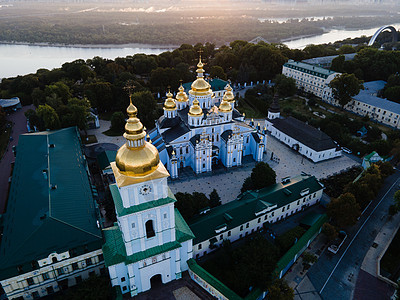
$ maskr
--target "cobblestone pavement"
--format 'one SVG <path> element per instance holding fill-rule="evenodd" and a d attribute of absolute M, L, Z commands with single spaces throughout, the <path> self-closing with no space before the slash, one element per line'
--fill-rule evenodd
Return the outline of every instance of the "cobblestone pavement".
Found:
<path fill-rule="evenodd" d="M 88 135 L 95 135 L 97 139 L 98 143 L 112 143 L 118 145 L 118 147 L 121 147 L 125 142 L 125 140 L 122 135 L 120 136 L 108 136 L 102 133 L 110 128 L 111 123 L 110 121 L 102 120 L 100 118 L 99 123 L 100 123 L 100 127 L 95 129 L 92 129 L 88 130 Z"/>

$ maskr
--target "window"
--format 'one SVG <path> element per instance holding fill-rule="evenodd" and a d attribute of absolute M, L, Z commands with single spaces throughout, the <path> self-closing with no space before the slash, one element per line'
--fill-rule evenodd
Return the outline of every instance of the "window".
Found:
<path fill-rule="evenodd" d="M 89 277 L 95 277 L 96 275 L 95 271 L 91 271 L 90 273 L 89 271 Z"/>
<path fill-rule="evenodd" d="M 127 289 L 126 285 L 125 287 L 124 285 L 122 289 L 124 290 L 122 291 L 124 291 L 128 290 Z"/>
<path fill-rule="evenodd" d="M 52 263 L 57 263 L 58 261 L 57 257 L 52 257 Z"/>
<path fill-rule="evenodd" d="M 132 228 L 135 228 L 135 223 L 132 223 L 131 227 L 132 225 Z"/>
<path fill-rule="evenodd" d="M 39 299 L 40 297 L 39 293 L 36 291 L 35 290 L 32 294 L 33 299 Z"/>
<path fill-rule="evenodd" d="M 100 262 L 104 261 L 104 257 L 103 254 L 99 254 L 98 257 L 99 262 Z"/>
<path fill-rule="evenodd" d="M 42 275 L 43 281 L 50 279 L 49 278 L 49 274 L 47 273 L 43 273 Z"/>
<path fill-rule="evenodd" d="M 223 238 L 223 234 L 220 235 L 220 240 L 224 239 Z"/>
<path fill-rule="evenodd" d="M 33 278 L 27 278 L 27 282 L 29 286 L 34 284 L 34 282 Z"/>
<path fill-rule="evenodd" d="M 285 211 L 285 207 L 283 207 L 282 210 L 283 213 Z"/>
<path fill-rule="evenodd" d="M 164 213 L 164 219 L 167 219 L 167 213 Z"/>
<path fill-rule="evenodd" d="M 249 228 L 249 223 L 247 223 L 246 226 L 246 228 Z"/>
<path fill-rule="evenodd" d="M 243 229 L 243 225 L 240 226 L 240 231 L 244 230 Z"/>
<path fill-rule="evenodd" d="M 231 231 L 228 231 L 228 236 L 231 236 Z"/>
<path fill-rule="evenodd" d="M 146 232 L 146 237 L 149 238 L 154 237 L 155 235 L 154 227 L 153 226 L 153 222 L 152 220 L 148 220 L 145 224 Z"/>
<path fill-rule="evenodd" d="M 76 284 L 78 284 L 82 282 L 82 277 L 80 276 L 76 276 L 75 278 Z"/>
<path fill-rule="evenodd" d="M 239 238 L 242 238 L 242 234 L 241 235 L 240 233 Z"/>
<path fill-rule="evenodd" d="M 89 258 L 85 260 L 87 266 L 88 266 L 92 265 L 92 261 L 91 258 Z"/>
<path fill-rule="evenodd" d="M 54 293 L 54 290 L 52 286 L 50 286 L 46 288 L 47 294 L 50 295 Z"/>
<path fill-rule="evenodd" d="M 58 276 L 63 275 L 65 273 L 63 268 L 58 268 L 57 271 Z"/>
<path fill-rule="evenodd" d="M 267 220 L 267 217 L 269 216 L 265 215 L 264 220 Z"/>
<path fill-rule="evenodd" d="M 233 162 L 236 162 L 236 158 L 233 158 Z"/>
<path fill-rule="evenodd" d="M 201 250 L 202 248 L 202 244 L 199 244 L 198 246 L 198 250 Z"/>
<path fill-rule="evenodd" d="M 72 264 L 72 268 L 74 271 L 79 269 L 78 263 L 76 262 Z"/>
<path fill-rule="evenodd" d="M 122 277 L 121 280 L 121 282 L 125 282 L 126 278 L 125 280 L 125 277 Z"/>
<path fill-rule="evenodd" d="M 273 211 L 271 215 L 272 215 L 273 218 L 274 216 L 274 212 Z"/>

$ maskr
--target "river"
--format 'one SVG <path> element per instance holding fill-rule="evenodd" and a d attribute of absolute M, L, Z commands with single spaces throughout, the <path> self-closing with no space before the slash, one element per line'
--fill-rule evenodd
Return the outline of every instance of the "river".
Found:
<path fill-rule="evenodd" d="M 24 75 L 30 73 L 35 73 L 37 69 L 44 68 L 48 69 L 59 68 L 63 63 L 73 61 L 77 59 L 88 59 L 97 56 L 110 59 L 114 59 L 118 57 L 125 57 L 129 55 L 133 55 L 138 53 L 151 54 L 159 54 L 168 50 L 151 46 L 141 47 L 126 46 L 122 47 L 77 47 L 55 46 L 41 46 L 31 45 L 9 44 L 0 44 L 0 78 L 13 77 L 19 75 Z"/>
<path fill-rule="evenodd" d="M 88 59 L 97 56 L 105 58 L 114 59 L 117 57 L 123 57 L 137 53 L 154 54 L 159 54 L 169 49 L 154 46 L 154 47 L 148 45 L 140 46 L 131 46 L 93 47 L 77 47 L 55 46 L 42 46 L 11 44 L 0 44 L 0 78 L 4 78 L 31 73 L 35 73 L 37 69 L 44 68 L 48 69 L 59 68 L 65 62 L 69 62 L 78 59 Z M 319 44 L 332 42 L 345 39 L 358 37 L 363 35 L 372 36 L 380 27 L 375 28 L 355 30 L 333 29 L 326 33 L 320 35 L 291 40 L 283 42 L 290 48 L 302 49 L 309 44 Z M 396 28 L 400 28 L 400 23 L 392 25 Z"/>

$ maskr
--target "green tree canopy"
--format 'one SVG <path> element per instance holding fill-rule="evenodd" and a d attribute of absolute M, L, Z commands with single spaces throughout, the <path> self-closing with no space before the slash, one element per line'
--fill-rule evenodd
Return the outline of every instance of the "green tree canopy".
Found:
<path fill-rule="evenodd" d="M 43 104 L 45 105 L 39 105 L 39 106 L 36 111 L 37 116 L 43 120 L 45 128 L 50 130 L 59 129 L 60 127 L 60 121 L 58 116 L 56 112 L 52 107 L 47 104 Z"/>
<path fill-rule="evenodd" d="M 363 89 L 362 81 L 361 81 L 353 74 L 349 74 L 345 73 L 335 77 L 328 85 L 332 88 L 335 96 L 338 100 L 341 106 L 343 107 L 352 100 L 352 97 L 358 94 L 361 88 Z"/>
<path fill-rule="evenodd" d="M 116 134 L 118 133 L 123 134 L 126 121 L 125 123 L 125 117 L 123 113 L 119 111 L 115 112 L 114 112 L 111 117 L 111 125 L 110 129 Z"/>
<path fill-rule="evenodd" d="M 276 88 L 280 96 L 285 97 L 289 96 L 293 96 L 296 92 L 296 83 L 295 79 L 287 77 L 286 76 L 282 74 L 278 74 L 275 78 Z"/>
<path fill-rule="evenodd" d="M 335 226 L 334 226 L 329 223 L 324 223 L 322 227 L 322 233 L 331 241 L 337 238 L 338 236 L 338 232 Z"/>
<path fill-rule="evenodd" d="M 209 197 L 210 201 L 210 207 L 215 207 L 221 205 L 221 199 L 216 190 L 217 189 L 212 189 L 214 190 L 210 193 Z"/>
<path fill-rule="evenodd" d="M 268 299 L 281 300 L 293 300 L 294 298 L 294 291 L 287 283 L 284 279 L 276 279 L 273 283 L 273 284 L 268 287 Z"/>
<path fill-rule="evenodd" d="M 335 220 L 336 224 L 341 228 L 354 225 L 357 221 L 357 219 L 361 214 L 360 210 L 360 206 L 357 202 L 353 194 L 349 193 L 344 193 L 337 198 L 332 199 L 327 208 L 328 215 Z"/>
<path fill-rule="evenodd" d="M 251 175 L 251 179 L 253 183 L 254 187 L 254 189 L 259 189 L 272 185 L 276 183 L 276 174 L 274 170 L 266 163 L 262 162 L 260 162 L 256 164 L 256 165 L 253 169 Z"/>

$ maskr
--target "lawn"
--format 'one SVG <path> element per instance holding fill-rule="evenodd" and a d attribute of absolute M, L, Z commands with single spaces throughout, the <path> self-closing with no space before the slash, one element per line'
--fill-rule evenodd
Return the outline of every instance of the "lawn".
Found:
<path fill-rule="evenodd" d="M 108 136 L 122 136 L 123 132 L 115 131 L 111 129 L 106 130 L 108 131 L 101 132 L 104 134 Z"/>
<path fill-rule="evenodd" d="M 88 135 L 87 137 L 83 136 L 81 136 L 82 143 L 86 145 L 86 144 L 90 144 L 97 143 L 98 141 L 95 135 Z"/>

